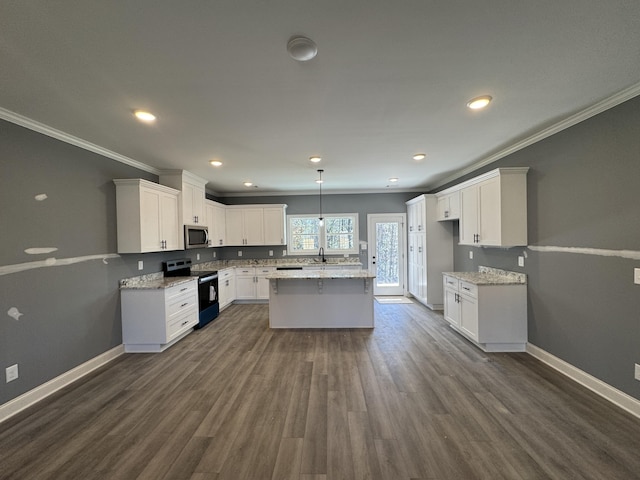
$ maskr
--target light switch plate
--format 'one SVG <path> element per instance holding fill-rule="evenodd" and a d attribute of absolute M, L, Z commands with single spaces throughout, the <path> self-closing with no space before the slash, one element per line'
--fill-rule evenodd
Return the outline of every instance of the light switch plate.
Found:
<path fill-rule="evenodd" d="M 634 378 L 640 381 L 640 366 L 639 364 L 635 364 Z"/>
<path fill-rule="evenodd" d="M 269 256 L 273 256 L 274 254 L 273 250 L 269 250 Z"/>
<path fill-rule="evenodd" d="M 634 271 L 634 283 L 636 284 L 640 284 L 640 268 L 635 268 Z"/>
<path fill-rule="evenodd" d="M 525 263 L 525 260 L 523 256 L 518 256 L 518 266 L 520 267 L 524 267 Z"/>
<path fill-rule="evenodd" d="M 473 259 L 473 251 L 469 251 L 469 259 Z"/>
<path fill-rule="evenodd" d="M 238 250 L 237 255 L 238 257 L 242 257 L 242 251 L 240 250 Z"/>
<path fill-rule="evenodd" d="M 141 260 L 139 261 L 138 262 L 138 270 L 143 270 L 144 266 L 143 268 L 143 261 Z"/>

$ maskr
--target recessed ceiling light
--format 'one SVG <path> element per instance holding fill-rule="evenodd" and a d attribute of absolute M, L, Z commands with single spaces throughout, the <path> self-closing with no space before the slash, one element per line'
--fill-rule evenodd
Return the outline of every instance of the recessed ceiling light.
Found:
<path fill-rule="evenodd" d="M 319 156 L 312 156 L 308 159 L 313 163 L 317 163 L 321 161 L 323 159 Z"/>
<path fill-rule="evenodd" d="M 151 113 L 147 111 L 141 110 L 135 110 L 134 113 L 135 117 L 139 120 L 148 123 L 153 122 L 156 120 L 156 116 Z"/>
<path fill-rule="evenodd" d="M 242 184 L 246 187 L 250 187 L 254 184 L 251 182 L 245 182 Z"/>
<path fill-rule="evenodd" d="M 492 101 L 492 97 L 488 95 L 484 95 L 486 96 L 482 96 L 471 99 L 467 104 L 468 108 L 476 110 L 477 109 L 481 109 L 485 107 Z"/>
<path fill-rule="evenodd" d="M 301 62 L 307 61 L 313 59 L 317 53 L 317 47 L 314 41 L 304 36 L 292 36 L 287 43 L 287 50 L 290 56 L 294 59 Z"/>
<path fill-rule="evenodd" d="M 391 177 L 393 178 L 389 178 L 389 182 L 393 183 L 398 182 L 399 179 L 396 177 Z"/>
<path fill-rule="evenodd" d="M 423 153 L 414 154 L 412 158 L 417 161 L 422 160 L 425 158 L 426 158 L 426 154 Z"/>
<path fill-rule="evenodd" d="M 222 162 L 218 160 L 211 160 L 209 163 L 213 166 L 218 167 L 222 165 Z"/>
<path fill-rule="evenodd" d="M 317 179 L 316 178 L 315 183 L 320 184 L 324 183 L 325 182 L 321 179 Z"/>

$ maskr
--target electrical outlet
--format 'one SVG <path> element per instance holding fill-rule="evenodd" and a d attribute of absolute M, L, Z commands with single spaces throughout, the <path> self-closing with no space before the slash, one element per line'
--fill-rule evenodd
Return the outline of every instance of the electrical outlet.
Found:
<path fill-rule="evenodd" d="M 200 255 L 198 252 L 196 255 L 196 260 L 200 260 Z"/>
<path fill-rule="evenodd" d="M 213 258 L 215 259 L 217 256 L 217 254 L 215 250 L 213 252 Z"/>
<path fill-rule="evenodd" d="M 640 284 L 640 268 L 634 268 L 634 283 L 636 284 Z"/>
<path fill-rule="evenodd" d="M 139 261 L 138 262 L 138 270 L 143 270 L 144 266 L 143 268 L 143 261 L 141 260 Z"/>
<path fill-rule="evenodd" d="M 635 364 L 635 368 L 634 377 L 636 380 L 640 381 L 640 366 L 639 364 Z"/>
<path fill-rule="evenodd" d="M 473 259 L 473 251 L 469 251 L 469 259 Z"/>
<path fill-rule="evenodd" d="M 240 250 L 238 250 L 237 255 L 238 257 L 242 257 L 242 251 Z"/>
<path fill-rule="evenodd" d="M 8 383 L 15 380 L 19 377 L 18 368 L 18 364 L 15 364 L 11 366 L 6 368 L 6 383 Z"/>
<path fill-rule="evenodd" d="M 284 249 L 282 254 L 283 256 L 287 256 L 287 251 L 288 250 Z"/>
<path fill-rule="evenodd" d="M 525 259 L 524 256 L 518 256 L 518 266 L 520 267 L 524 267 L 525 263 Z"/>
<path fill-rule="evenodd" d="M 269 250 L 269 256 L 273 256 L 274 254 L 273 250 Z"/>

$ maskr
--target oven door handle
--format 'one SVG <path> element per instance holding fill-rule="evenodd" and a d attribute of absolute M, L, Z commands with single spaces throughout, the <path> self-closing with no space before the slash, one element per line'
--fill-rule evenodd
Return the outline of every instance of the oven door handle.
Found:
<path fill-rule="evenodd" d="M 201 278 L 199 278 L 199 283 L 201 284 L 218 278 L 218 274 L 214 274 L 212 275 Z"/>

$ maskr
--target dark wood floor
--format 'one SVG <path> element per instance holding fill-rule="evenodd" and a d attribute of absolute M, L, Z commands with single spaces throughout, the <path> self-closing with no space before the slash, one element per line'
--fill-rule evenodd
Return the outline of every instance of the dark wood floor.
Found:
<path fill-rule="evenodd" d="M 0 479 L 166 479 L 215 480 L 456 479 L 640 479 L 640 420 L 622 411 L 525 354 L 485 354 L 451 331 L 440 315 L 414 304 L 376 304 L 376 329 L 370 330 L 275 331 L 268 329 L 268 305 L 231 306 L 214 323 L 194 333 L 162 354 L 128 354 L 42 403 L 0 425 Z"/>

